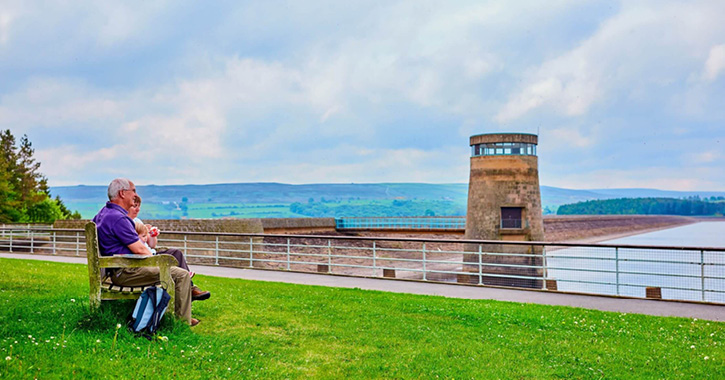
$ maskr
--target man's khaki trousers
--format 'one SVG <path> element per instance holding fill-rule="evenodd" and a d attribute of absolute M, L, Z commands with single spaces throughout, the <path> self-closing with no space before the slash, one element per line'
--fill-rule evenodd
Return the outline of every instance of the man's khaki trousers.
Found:
<path fill-rule="evenodd" d="M 192 300 L 191 291 L 191 280 L 188 271 L 177 267 L 170 267 L 170 273 L 175 283 L 175 313 L 178 317 L 187 321 L 187 323 L 191 323 L 191 304 Z M 156 267 L 141 267 L 139 268 L 126 268 L 117 270 L 111 277 L 112 282 L 117 285 L 128 286 L 143 286 L 159 282 L 159 269 Z"/>

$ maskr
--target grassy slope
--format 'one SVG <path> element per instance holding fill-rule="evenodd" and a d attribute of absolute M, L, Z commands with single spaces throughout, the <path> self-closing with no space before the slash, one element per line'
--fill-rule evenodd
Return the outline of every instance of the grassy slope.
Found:
<path fill-rule="evenodd" d="M 175 375 L 187 378 L 231 377 L 298 378 L 311 376 L 321 378 L 435 378 L 690 378 L 720 378 L 725 371 L 724 323 L 609 313 L 570 308 L 387 293 L 379 292 L 247 281 L 199 276 L 198 283 L 214 293 L 212 300 L 194 304 L 194 315 L 203 321 L 193 329 L 166 318 L 161 331 L 169 340 L 151 342 L 131 336 L 124 328 L 120 329 L 115 347 L 113 341 L 117 323 L 122 322 L 133 303 L 107 302 L 99 315 L 88 315 L 87 274 L 85 266 L 0 259 L 0 359 L 0 378 L 128 378 L 132 377 L 163 378 Z"/>

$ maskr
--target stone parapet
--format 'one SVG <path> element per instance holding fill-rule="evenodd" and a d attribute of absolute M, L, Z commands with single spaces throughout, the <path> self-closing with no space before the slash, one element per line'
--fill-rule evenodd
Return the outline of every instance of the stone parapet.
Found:
<path fill-rule="evenodd" d="M 475 135 L 470 137 L 470 145 L 472 146 L 477 144 L 496 143 L 519 143 L 538 144 L 538 136 L 533 134 L 509 133 L 494 133 L 492 134 L 485 134 Z"/>
<path fill-rule="evenodd" d="M 336 228 L 335 218 L 265 218 L 261 220 L 264 232 L 272 234 L 283 233 L 298 233 L 335 232 Z"/>

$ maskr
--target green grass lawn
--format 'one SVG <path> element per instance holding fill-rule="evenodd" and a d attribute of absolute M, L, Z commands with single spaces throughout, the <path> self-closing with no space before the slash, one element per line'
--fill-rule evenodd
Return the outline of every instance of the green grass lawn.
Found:
<path fill-rule="evenodd" d="M 193 315 L 203 321 L 194 329 L 166 317 L 159 333 L 168 339 L 149 340 L 134 337 L 124 328 L 117 329 L 133 307 L 133 302 L 105 302 L 100 313 L 89 315 L 87 271 L 84 265 L 0 259 L 0 378 L 195 378 L 566 378 L 698 378 L 722 379 L 725 372 L 725 323 L 593 311 L 573 308 L 400 294 L 196 276 L 196 282 L 213 293 L 211 300 L 194 303 Z"/>

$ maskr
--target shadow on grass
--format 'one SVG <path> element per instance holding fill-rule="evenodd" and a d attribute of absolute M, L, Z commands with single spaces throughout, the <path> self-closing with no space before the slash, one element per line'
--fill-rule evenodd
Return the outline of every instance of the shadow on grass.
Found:
<path fill-rule="evenodd" d="M 94 332 L 105 333 L 116 330 L 118 324 L 121 324 L 122 328 L 127 328 L 131 314 L 135 306 L 136 300 L 118 300 L 114 301 L 106 301 L 101 303 L 101 307 L 96 312 L 91 312 L 87 307 L 84 312 L 78 316 L 77 328 L 89 332 Z M 187 331 L 190 327 L 183 321 L 176 319 L 171 311 L 167 310 L 158 329 L 158 333 L 163 334 L 170 334 L 176 331 Z"/>

